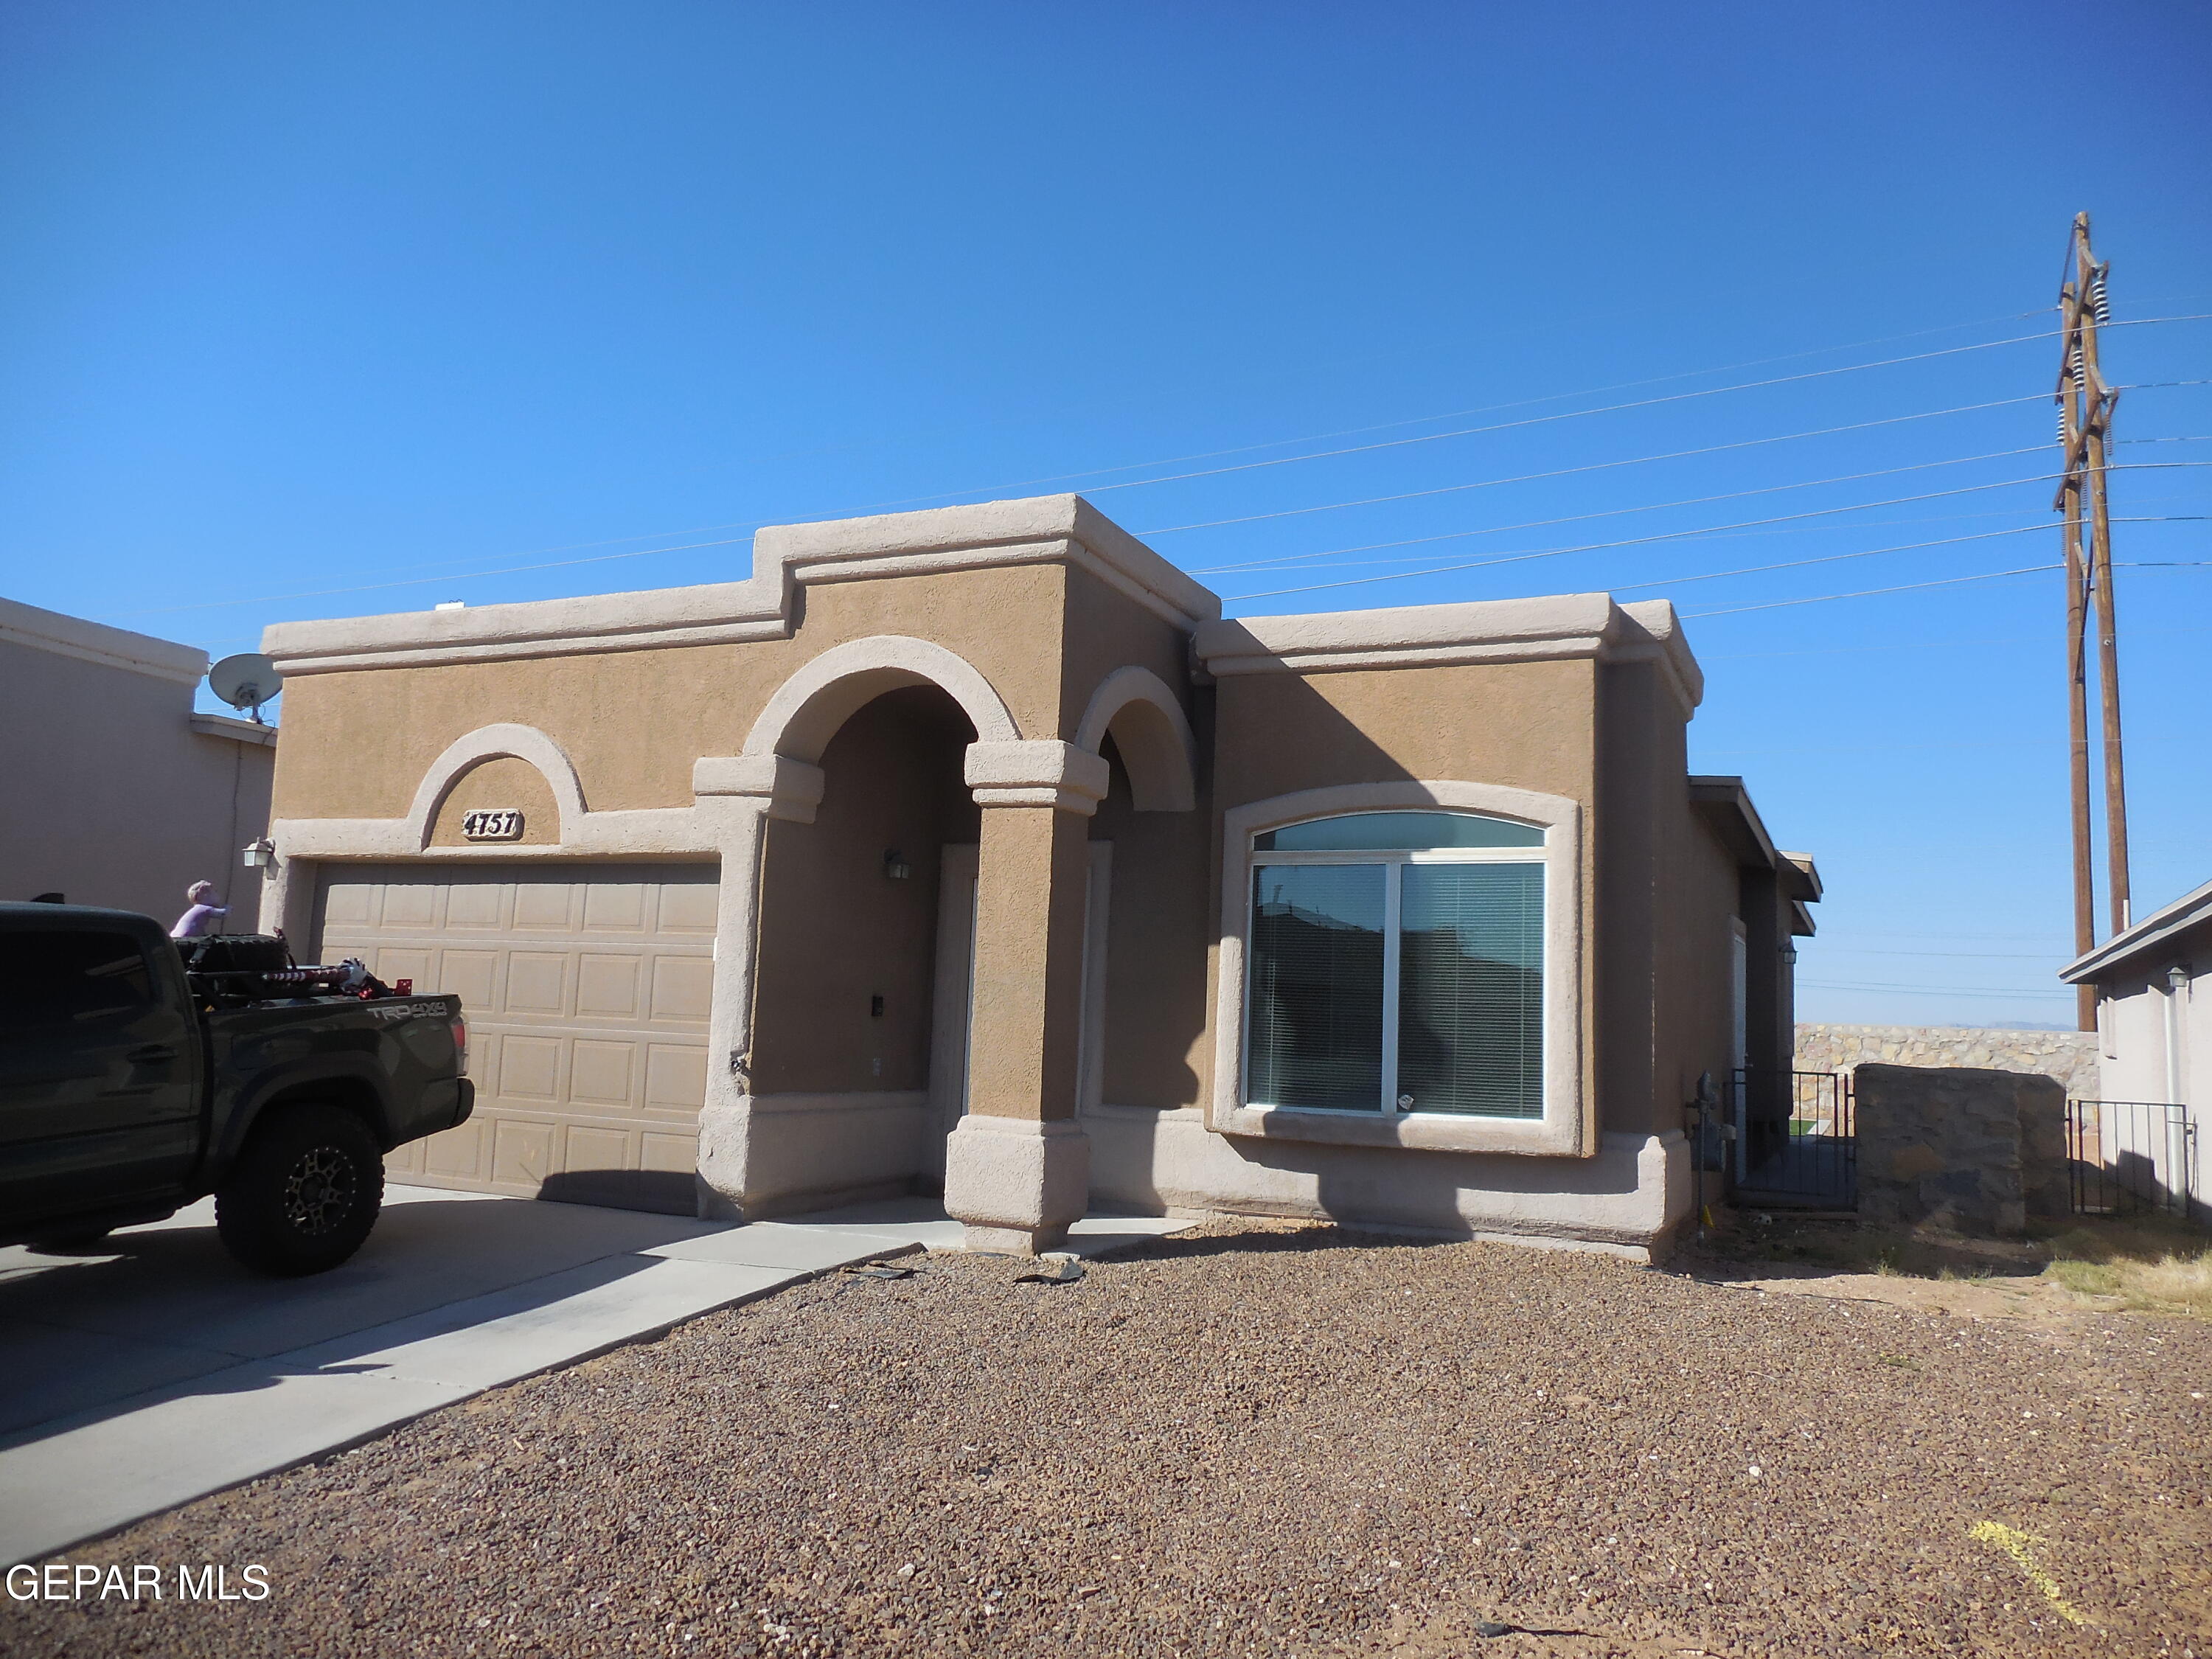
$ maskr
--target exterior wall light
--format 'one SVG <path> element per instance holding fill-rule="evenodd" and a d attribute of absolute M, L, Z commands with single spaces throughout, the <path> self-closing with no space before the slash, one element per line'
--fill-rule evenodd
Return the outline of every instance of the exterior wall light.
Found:
<path fill-rule="evenodd" d="M 265 870 L 274 864 L 276 849 L 273 843 L 265 837 L 260 837 L 248 843 L 242 850 L 242 866 L 249 869 Z"/>
<path fill-rule="evenodd" d="M 888 849 L 884 855 L 883 866 L 885 878 L 893 880 L 903 880 L 910 878 L 912 872 L 911 866 L 896 849 Z"/>

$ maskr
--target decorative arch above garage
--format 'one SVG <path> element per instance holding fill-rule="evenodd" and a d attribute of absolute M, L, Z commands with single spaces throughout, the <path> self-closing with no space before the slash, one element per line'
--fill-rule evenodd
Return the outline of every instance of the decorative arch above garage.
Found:
<path fill-rule="evenodd" d="M 499 723 L 481 727 L 453 741 L 426 769 L 405 821 L 408 842 L 416 850 L 429 847 L 443 803 L 466 775 L 489 762 L 511 757 L 534 768 L 550 790 L 557 816 L 559 834 L 552 839 L 563 843 L 575 840 L 587 811 L 580 781 L 573 761 L 557 742 L 538 728 L 515 723 Z"/>

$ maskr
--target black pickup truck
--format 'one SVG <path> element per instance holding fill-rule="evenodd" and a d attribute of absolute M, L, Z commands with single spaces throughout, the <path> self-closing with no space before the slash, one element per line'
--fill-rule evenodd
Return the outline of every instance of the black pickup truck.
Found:
<path fill-rule="evenodd" d="M 212 1193 L 222 1242 L 246 1265 L 281 1276 L 320 1272 L 347 1260 L 368 1237 L 381 1206 L 385 1152 L 465 1121 L 474 1104 L 459 997 L 393 994 L 358 968 L 298 968 L 280 939 L 238 936 L 174 942 L 151 917 L 123 911 L 37 903 L 0 903 L 0 1243 L 89 1243 L 117 1227 L 160 1219 Z"/>

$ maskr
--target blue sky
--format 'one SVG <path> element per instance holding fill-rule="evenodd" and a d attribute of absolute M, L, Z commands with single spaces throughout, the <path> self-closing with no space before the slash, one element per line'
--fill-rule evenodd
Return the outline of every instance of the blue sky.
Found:
<path fill-rule="evenodd" d="M 1799 969 L 1805 1018 L 1949 1024 L 2069 1020 L 2050 973 L 2070 945 L 2058 579 L 2047 572 L 1859 599 L 1820 598 L 2050 563 L 2051 313 L 2070 216 L 2090 210 L 2121 321 L 2212 311 L 2212 12 L 2187 3 L 2106 5 L 2089 31 L 2060 5 L 1243 5 L 216 4 L 10 0 L 0 9 L 0 592 L 225 652 L 253 648 L 266 622 L 722 580 L 744 573 L 752 525 L 1076 487 L 1250 614 L 1606 588 L 1675 601 L 1710 676 L 1692 764 L 1747 775 L 1778 841 L 1818 854 L 1832 894 Z M 2130 444 L 2116 528 L 2138 912 L 2211 878 L 2200 661 L 2212 641 L 2212 568 L 2134 567 L 2211 557 L 2212 441 Z M 2117 329 L 2106 362 L 2122 383 L 2212 380 L 2212 321 Z M 2118 426 L 2128 439 L 2212 439 L 2212 386 L 2129 391 Z"/>

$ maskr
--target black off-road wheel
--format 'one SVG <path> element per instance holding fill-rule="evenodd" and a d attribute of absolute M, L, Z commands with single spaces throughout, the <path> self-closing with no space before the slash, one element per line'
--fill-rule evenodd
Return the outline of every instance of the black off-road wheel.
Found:
<path fill-rule="evenodd" d="M 298 1276 L 327 1271 L 349 1259 L 368 1238 L 380 1211 L 384 1189 L 380 1148 L 359 1119 L 334 1105 L 307 1103 L 279 1109 L 255 1127 L 232 1171 L 216 1194 L 218 1235 L 233 1256 L 249 1267 L 276 1276 Z"/>

